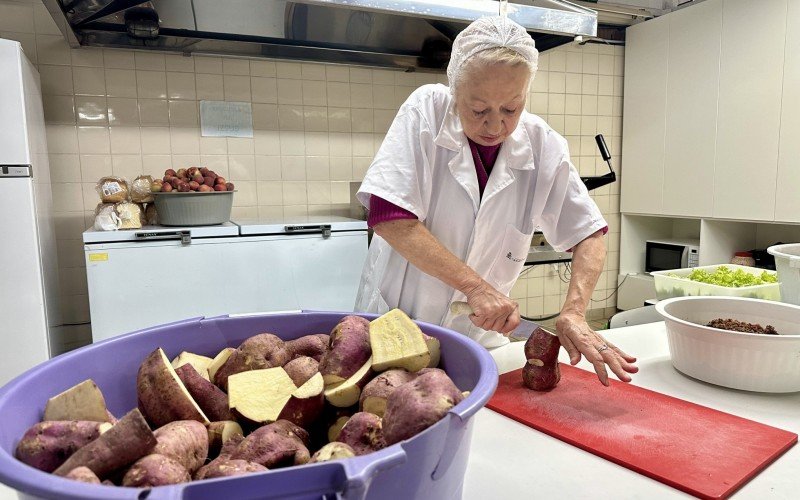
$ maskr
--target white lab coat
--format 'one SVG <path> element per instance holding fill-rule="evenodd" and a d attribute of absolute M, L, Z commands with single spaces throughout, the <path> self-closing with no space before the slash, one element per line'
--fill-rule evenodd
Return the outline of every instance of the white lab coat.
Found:
<path fill-rule="evenodd" d="M 423 86 L 416 90 L 401 107 L 369 169 L 358 193 L 358 200 L 367 207 L 373 194 L 413 213 L 443 245 L 501 293 L 508 294 L 522 269 L 535 228 L 539 228 L 555 249 L 565 251 L 607 225 L 570 161 L 566 140 L 537 116 L 523 111 L 517 129 L 504 141 L 481 198 L 472 154 L 447 86 L 437 84 Z M 380 313 L 399 307 L 415 319 L 441 325 L 466 334 L 489 349 L 509 342 L 505 336 L 474 326 L 467 316 L 454 317 L 449 311 L 449 303 L 465 299 L 464 295 L 411 265 L 384 240 L 375 234 L 371 244 L 356 303 L 356 311 Z"/>

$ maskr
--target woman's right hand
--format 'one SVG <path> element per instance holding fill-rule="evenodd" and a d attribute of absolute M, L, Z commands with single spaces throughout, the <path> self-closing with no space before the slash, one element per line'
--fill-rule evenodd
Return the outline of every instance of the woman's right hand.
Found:
<path fill-rule="evenodd" d="M 519 308 L 517 302 L 499 292 L 483 280 L 479 285 L 465 293 L 467 302 L 474 312 L 469 316 L 472 323 L 485 330 L 494 331 L 507 335 L 515 329 L 520 323 Z"/>

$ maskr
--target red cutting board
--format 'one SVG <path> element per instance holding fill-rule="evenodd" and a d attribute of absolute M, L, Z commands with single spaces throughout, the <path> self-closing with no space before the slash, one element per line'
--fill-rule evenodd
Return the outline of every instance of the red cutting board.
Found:
<path fill-rule="evenodd" d="M 716 499 L 729 496 L 797 442 L 796 434 L 635 386 L 611 380 L 611 387 L 602 387 L 595 374 L 561 363 L 561 381 L 551 392 L 536 392 L 523 387 L 521 369 L 502 375 L 495 393 L 488 404 L 488 408 L 559 439 L 630 469 L 701 498 Z"/>

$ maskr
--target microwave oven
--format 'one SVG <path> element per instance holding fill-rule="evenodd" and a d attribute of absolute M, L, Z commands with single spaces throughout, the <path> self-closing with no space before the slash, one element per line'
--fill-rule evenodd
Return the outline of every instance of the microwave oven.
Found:
<path fill-rule="evenodd" d="M 697 267 L 699 264 L 699 240 L 695 239 L 664 239 L 660 240 L 646 240 L 645 265 L 645 272 L 661 271 L 684 268 Z"/>

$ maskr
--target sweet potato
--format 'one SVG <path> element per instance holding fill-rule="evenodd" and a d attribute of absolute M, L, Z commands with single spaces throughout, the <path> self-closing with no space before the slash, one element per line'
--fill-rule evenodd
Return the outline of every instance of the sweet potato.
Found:
<path fill-rule="evenodd" d="M 72 454 L 85 445 L 96 439 L 110 428 L 111 424 L 92 421 L 44 421 L 36 424 L 27 430 L 18 444 L 16 450 L 16 456 L 21 462 L 46 472 L 52 472 L 64 463 Z"/>
<path fill-rule="evenodd" d="M 208 457 L 214 457 L 218 456 L 223 445 L 229 441 L 235 435 L 243 435 L 243 429 L 236 421 L 219 421 L 217 422 L 212 422 L 207 425 L 207 430 L 209 446 Z"/>
<path fill-rule="evenodd" d="M 344 443 L 348 445 L 352 448 L 356 455 L 362 455 L 385 448 L 386 444 L 383 436 L 382 423 L 381 418 L 371 413 L 365 412 L 358 412 L 352 416 L 342 428 L 336 441 Z"/>
<path fill-rule="evenodd" d="M 158 442 L 152 453 L 170 457 L 179 463 L 191 474 L 204 464 L 208 455 L 209 441 L 205 425 L 193 420 L 171 422 L 156 430 L 154 434 Z"/>
<path fill-rule="evenodd" d="M 359 400 L 361 411 L 370 412 L 382 418 L 385 412 L 387 399 L 392 392 L 398 387 L 414 379 L 417 375 L 404 369 L 391 369 L 380 374 L 367 383 L 362 392 Z"/>
<path fill-rule="evenodd" d="M 257 472 L 267 471 L 267 468 L 259 464 L 237 459 L 223 459 L 216 460 L 201 468 L 195 476 L 195 480 L 209 479 L 223 477 L 228 477 L 242 475 Z"/>
<path fill-rule="evenodd" d="M 206 416 L 189 393 L 171 365 L 162 349 L 158 348 L 149 355 L 140 366 L 137 377 L 137 392 L 139 409 L 146 419 L 155 427 L 160 427 L 170 422 L 180 420 L 196 420 L 204 424 L 210 422 Z"/>
<path fill-rule="evenodd" d="M 347 444 L 340 442 L 332 442 L 325 445 L 312 455 L 309 463 L 315 463 L 348 458 L 356 456 L 356 454 L 352 447 Z"/>
<path fill-rule="evenodd" d="M 144 488 L 183 483 L 191 481 L 191 477 L 188 471 L 176 460 L 170 457 L 158 454 L 150 454 L 140 459 L 131 466 L 124 476 L 122 482 L 122 486 Z"/>
<path fill-rule="evenodd" d="M 262 426 L 247 436 L 232 454 L 230 458 L 234 460 L 238 459 L 260 464 L 270 469 L 293 465 L 300 465 L 306 463 L 310 460 L 310 454 L 299 433 L 305 433 L 307 440 L 307 433 L 287 421 L 279 421 L 268 425 Z"/>
<path fill-rule="evenodd" d="M 289 351 L 292 358 L 303 356 L 310 357 L 319 362 L 328 349 L 330 338 L 328 334 L 314 334 L 302 337 L 286 342 L 286 347 Z"/>
<path fill-rule="evenodd" d="M 349 416 L 339 416 L 328 429 L 328 441 L 331 442 L 337 441 L 343 427 L 344 427 L 351 417 Z"/>
<path fill-rule="evenodd" d="M 326 386 L 337 383 L 343 382 L 357 372 L 371 356 L 370 337 L 370 323 L 362 317 L 353 315 L 343 317 L 333 330 L 330 336 L 330 347 L 321 360 L 319 369 L 323 375 Z"/>
<path fill-rule="evenodd" d="M 558 355 L 561 345 L 558 337 L 538 327 L 531 335 L 526 342 L 524 350 L 527 362 L 523 369 L 522 375 L 524 385 L 530 389 L 538 391 L 549 391 L 557 385 L 560 379 L 560 368 L 558 362 Z"/>
<path fill-rule="evenodd" d="M 280 367 L 287 363 L 292 358 L 282 339 L 271 333 L 263 333 L 247 338 L 219 369 L 216 373 L 214 381 L 222 390 L 227 390 L 227 378 L 232 375 L 246 371 Z"/>
<path fill-rule="evenodd" d="M 183 383 L 189 393 L 206 416 L 212 421 L 233 420 L 233 416 L 229 408 L 228 396 L 220 389 L 215 385 L 206 379 L 202 378 L 192 364 L 187 363 L 176 369 L 176 373 Z"/>
<path fill-rule="evenodd" d="M 417 325 L 400 309 L 394 309 L 372 321 L 369 327 L 369 336 L 373 357 L 373 369 L 378 372 L 391 368 L 403 368 L 411 372 L 415 372 L 428 366 L 431 361 L 431 355 L 423 333 Z"/>
<path fill-rule="evenodd" d="M 53 473 L 62 477 L 77 467 L 86 466 L 100 478 L 105 479 L 107 475 L 114 471 L 130 464 L 149 453 L 155 446 L 157 442 L 146 421 L 138 409 L 134 409 L 123 417 L 117 424 L 94 440 L 79 449 L 60 466 Z"/>
<path fill-rule="evenodd" d="M 428 368 L 438 367 L 440 360 L 440 341 L 436 338 L 423 333 L 424 339 L 429 351 L 430 360 L 427 366 Z"/>
<path fill-rule="evenodd" d="M 362 388 L 373 378 L 374 374 L 372 370 L 372 359 L 368 358 L 365 362 L 352 376 L 342 382 L 326 386 L 325 393 L 326 400 L 332 405 L 343 408 L 351 406 L 358 403 Z"/>
<path fill-rule="evenodd" d="M 91 470 L 84 466 L 76 468 L 72 470 L 63 477 L 81 482 L 93 484 L 101 484 L 100 480 Z"/>
<path fill-rule="evenodd" d="M 463 395 L 448 376 L 439 370 L 430 370 L 411 381 L 398 387 L 387 399 L 387 405 L 383 420 L 383 433 L 387 445 L 391 445 L 414 436 L 437 422 L 445 416 L 449 410 L 463 399 Z"/>
<path fill-rule="evenodd" d="M 215 377 L 216 373 L 221 366 L 225 364 L 225 363 L 229 357 L 236 349 L 232 347 L 227 347 L 222 350 L 215 356 L 211 362 L 208 367 L 208 375 L 211 382 L 215 381 Z"/>
<path fill-rule="evenodd" d="M 285 364 L 283 368 L 298 388 L 305 383 L 317 373 L 319 373 L 319 363 L 311 357 L 305 356 L 298 356 L 291 361 Z"/>
<path fill-rule="evenodd" d="M 206 380 L 209 380 L 208 369 L 209 365 L 213 362 L 213 359 L 206 356 L 199 355 L 185 351 L 177 357 L 171 363 L 174 369 L 177 369 L 187 364 L 193 366 L 200 376 Z"/>
<path fill-rule="evenodd" d="M 229 379 L 229 406 L 242 418 L 238 419 L 244 424 L 256 424 L 270 423 L 277 420 L 283 409 L 297 388 L 284 370 L 280 367 L 266 369 L 245 371 L 231 375 Z"/>
<path fill-rule="evenodd" d="M 45 408 L 43 420 L 48 421 L 85 421 L 110 422 L 104 396 L 93 380 L 88 379 L 49 399 Z"/>
<path fill-rule="evenodd" d="M 325 403 L 323 376 L 318 372 L 293 392 L 281 411 L 278 418 L 290 421 L 302 427 L 307 427 L 313 423 L 318 418 L 322 411 Z M 305 358 L 312 361 L 314 360 L 310 358 Z"/>

